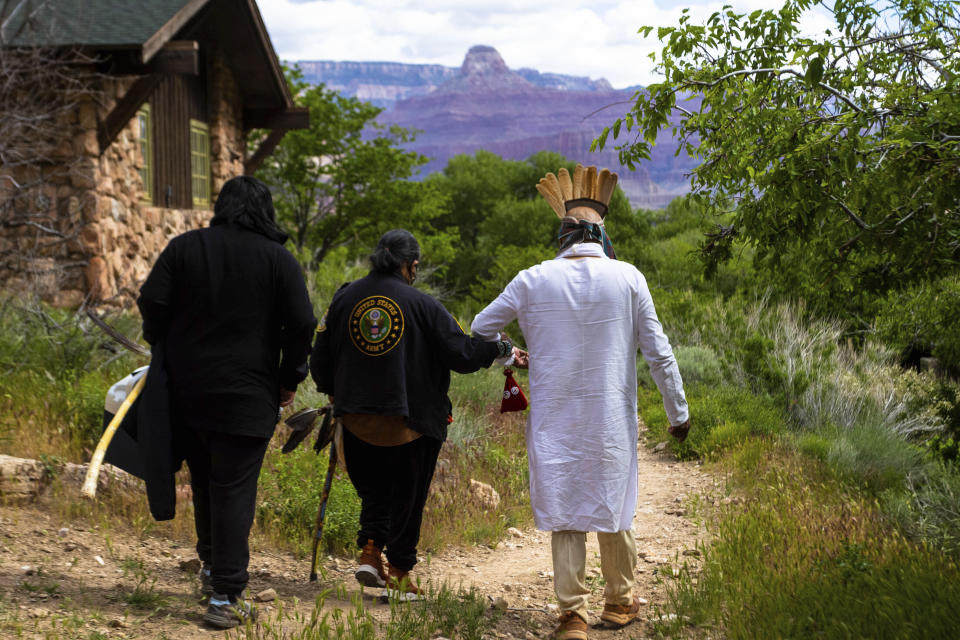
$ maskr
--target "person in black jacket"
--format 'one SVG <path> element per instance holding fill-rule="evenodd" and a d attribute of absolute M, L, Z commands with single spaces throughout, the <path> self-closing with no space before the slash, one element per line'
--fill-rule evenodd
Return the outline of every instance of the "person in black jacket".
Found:
<path fill-rule="evenodd" d="M 185 456 L 191 475 L 198 554 L 203 563 L 202 578 L 205 592 L 212 594 L 204 619 L 217 627 L 231 627 L 255 613 L 241 595 L 248 583 L 248 537 L 254 514 L 258 475 L 268 443 L 277 422 L 279 407 L 292 404 L 298 384 L 306 377 L 310 341 L 316 322 L 299 264 L 283 245 L 287 237 L 276 224 L 271 194 L 263 182 L 241 175 L 224 184 L 216 201 L 210 227 L 187 232 L 170 240 L 141 288 L 138 304 L 142 314 L 144 336 L 155 350 L 164 349 L 174 446 Z"/>
<path fill-rule="evenodd" d="M 363 550 L 355 577 L 364 586 L 387 586 L 386 595 L 393 593 L 406 600 L 420 597 L 407 575 L 416 563 L 422 513 L 440 449 L 446 438 L 452 407 L 447 395 L 451 370 L 466 374 L 491 365 L 495 358 L 512 356 L 513 348 L 508 340 L 486 342 L 467 336 L 450 313 L 435 299 L 413 287 L 420 258 L 419 243 L 407 230 L 393 230 L 383 234 L 371 259 L 372 269 L 368 276 L 344 286 L 336 293 L 318 328 L 309 366 L 319 391 L 330 394 L 335 414 L 343 424 L 343 447 L 348 474 L 361 500 L 360 526 L 357 544 Z M 385 548 L 389 566 L 384 570 L 381 553 Z"/>

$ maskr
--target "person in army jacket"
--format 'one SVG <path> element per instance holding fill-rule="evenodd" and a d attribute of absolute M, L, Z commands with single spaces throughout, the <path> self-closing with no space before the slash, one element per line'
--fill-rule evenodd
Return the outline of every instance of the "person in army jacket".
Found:
<path fill-rule="evenodd" d="M 349 476 L 362 502 L 357 544 L 362 550 L 356 579 L 366 586 L 383 588 L 405 599 L 417 599 L 420 594 L 407 575 L 417 562 L 416 547 L 419 539 L 423 508 L 441 446 L 446 437 L 452 409 L 448 394 L 451 370 L 467 374 L 489 366 L 498 358 L 508 359 L 515 349 L 508 340 L 485 341 L 467 336 L 453 316 L 435 299 L 413 287 L 421 254 L 417 239 L 406 230 L 390 230 L 382 236 L 371 259 L 372 269 L 366 277 L 340 287 L 318 328 L 309 366 L 318 390 L 331 396 L 335 414 L 343 424 L 343 449 Z M 385 549 L 388 565 L 385 569 L 381 553 Z"/>

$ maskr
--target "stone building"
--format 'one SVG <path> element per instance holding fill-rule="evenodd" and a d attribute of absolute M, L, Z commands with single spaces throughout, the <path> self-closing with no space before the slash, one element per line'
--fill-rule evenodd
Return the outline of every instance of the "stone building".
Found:
<path fill-rule="evenodd" d="M 20 85 L 0 93 L 0 134 L 55 102 L 59 107 L 33 120 L 49 124 L 46 135 L 22 128 L 0 141 L 0 287 L 9 291 L 28 290 L 61 307 L 86 301 L 129 304 L 169 237 L 208 223 L 218 191 L 226 179 L 252 171 L 273 150 L 286 130 L 309 126 L 307 111 L 295 108 L 280 65 L 254 0 L 22 0 L 5 4 L 7 15 L 0 15 L 0 82 L 13 77 L 17 61 L 36 66 L 36 71 L 21 75 Z M 267 130 L 258 149 L 247 149 L 247 134 L 253 129 Z M 48 81 L 38 81 L 46 67 L 55 68 Z M 36 98 L 49 90 L 51 97 Z"/>

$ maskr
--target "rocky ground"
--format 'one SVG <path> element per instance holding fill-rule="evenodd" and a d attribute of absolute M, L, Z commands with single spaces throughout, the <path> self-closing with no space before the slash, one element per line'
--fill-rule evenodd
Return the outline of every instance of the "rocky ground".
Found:
<path fill-rule="evenodd" d="M 47 638 L 207 638 L 222 633 L 203 626 L 196 571 L 198 563 L 191 545 L 150 533 L 138 535 L 125 526 L 104 526 L 82 521 L 65 521 L 41 504 L 27 507 L 0 506 L 0 637 Z M 659 607 L 666 602 L 665 585 L 684 562 L 696 572 L 704 531 L 693 516 L 706 495 L 711 501 L 718 491 L 717 483 L 694 463 L 676 463 L 665 454 L 640 447 L 640 498 L 633 526 L 640 556 L 637 569 L 637 592 L 643 599 L 641 621 L 621 630 L 591 629 L 590 638 L 648 638 Z M 491 605 L 503 611 L 490 638 L 549 638 L 557 616 L 553 592 L 549 532 L 512 530 L 494 549 L 479 547 L 451 549 L 423 560 L 414 573 L 426 582 L 476 588 Z M 309 612 L 320 589 L 333 589 L 326 606 L 351 608 L 350 599 L 357 594 L 352 559 L 325 557 L 322 580 L 308 583 L 309 560 L 268 549 L 254 548 L 251 561 L 251 595 L 267 591 L 259 608 L 268 615 L 278 606 Z M 596 538 L 588 535 L 588 581 L 593 591 L 591 602 L 595 623 L 603 602 Z M 389 607 L 368 597 L 364 599 L 373 617 L 382 620 L 389 615 Z"/>

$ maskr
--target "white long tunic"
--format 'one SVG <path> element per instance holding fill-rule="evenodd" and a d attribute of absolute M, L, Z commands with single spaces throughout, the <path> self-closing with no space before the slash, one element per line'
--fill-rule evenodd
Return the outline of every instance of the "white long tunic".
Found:
<path fill-rule="evenodd" d="M 669 421 L 676 426 L 688 419 L 688 412 L 679 371 L 670 345 L 659 322 L 644 276 L 631 264 L 606 258 L 599 243 L 576 244 L 555 258 L 520 272 L 494 301 L 476 316 L 471 327 L 474 335 L 493 340 L 509 322 L 517 318 L 530 355 L 529 372 L 531 403 L 526 432 L 530 477 L 530 494 L 536 525 L 540 530 L 619 531 L 630 528 L 637 502 L 637 394 L 636 353 L 639 346 L 662 396 Z"/>

